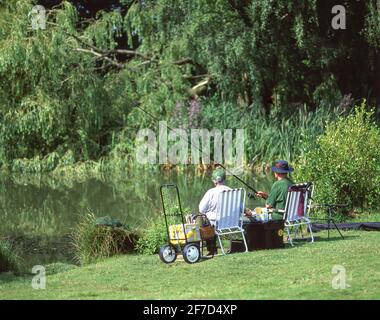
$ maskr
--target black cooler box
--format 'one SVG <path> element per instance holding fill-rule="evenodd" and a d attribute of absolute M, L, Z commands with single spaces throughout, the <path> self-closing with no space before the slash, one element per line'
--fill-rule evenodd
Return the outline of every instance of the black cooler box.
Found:
<path fill-rule="evenodd" d="M 283 236 L 284 234 L 284 220 L 272 220 L 267 222 L 261 222 L 257 221 L 245 222 L 243 225 L 245 232 L 248 248 L 249 251 L 264 249 L 273 249 L 284 248 Z M 244 244 L 242 240 L 232 240 L 231 245 L 231 252 L 241 252 L 245 251 Z"/>

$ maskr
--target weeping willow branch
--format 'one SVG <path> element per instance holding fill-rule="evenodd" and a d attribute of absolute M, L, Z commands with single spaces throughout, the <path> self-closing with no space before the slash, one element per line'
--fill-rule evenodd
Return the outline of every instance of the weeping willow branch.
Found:
<path fill-rule="evenodd" d="M 156 58 L 145 55 L 134 50 L 125 49 L 121 49 L 105 50 L 98 48 L 87 42 L 75 35 L 71 34 L 72 37 L 82 44 L 85 48 L 80 47 L 75 49 L 76 51 L 91 54 L 95 56 L 99 60 L 104 60 L 121 69 L 125 67 L 130 60 L 129 58 L 126 62 L 121 62 L 114 58 L 110 58 L 110 55 L 123 55 L 132 58 L 139 58 L 143 60 L 142 62 L 132 68 L 128 67 L 130 69 L 136 69 L 139 67 L 152 63 L 159 67 L 160 66 L 166 64 L 170 64 L 180 66 L 188 64 L 192 64 L 197 65 L 191 58 L 183 58 L 175 61 L 163 62 Z M 183 75 L 183 78 L 187 80 L 194 80 L 203 79 L 197 83 L 189 89 L 189 94 L 192 96 L 197 96 L 206 89 L 210 81 L 211 76 L 208 74 L 204 74 L 200 75 Z"/>
<path fill-rule="evenodd" d="M 207 87 L 207 86 L 210 82 L 210 80 L 211 79 L 207 78 L 198 83 L 189 90 L 189 94 L 192 96 L 197 96 L 203 92 Z"/>
<path fill-rule="evenodd" d="M 129 57 L 138 57 L 144 60 L 143 64 L 154 63 L 158 65 L 164 64 L 158 59 L 150 57 L 133 50 L 121 49 L 108 50 L 104 50 L 97 48 L 89 44 L 85 44 L 92 50 L 81 48 L 77 48 L 77 51 L 80 51 L 93 54 L 97 56 L 102 59 L 110 59 L 106 56 L 116 54 L 121 55 L 125 55 Z M 175 61 L 169 62 L 169 64 L 181 66 L 181 65 L 190 64 L 193 62 L 191 58 L 185 58 Z M 117 63 L 117 66 L 123 65 L 126 63 L 119 62 L 111 59 L 112 61 Z"/>
<path fill-rule="evenodd" d="M 90 53 L 99 58 L 109 62 L 114 65 L 118 67 L 119 68 L 123 68 L 124 66 L 124 64 L 117 61 L 106 56 L 105 55 L 95 51 L 91 49 L 77 48 L 76 47 L 76 51 L 81 52 Z"/>

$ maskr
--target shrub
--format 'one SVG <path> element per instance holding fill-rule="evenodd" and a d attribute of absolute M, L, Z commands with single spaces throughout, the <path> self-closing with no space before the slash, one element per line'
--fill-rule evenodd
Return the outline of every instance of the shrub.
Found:
<path fill-rule="evenodd" d="M 367 111 L 364 102 L 348 116 L 328 125 L 324 134 L 318 137 L 315 145 L 311 146 L 302 158 L 296 176 L 297 181 L 313 181 L 315 186 L 315 202 L 332 203 L 346 203 L 352 208 L 378 208 L 380 197 L 380 130 L 374 121 L 374 110 Z"/>
<path fill-rule="evenodd" d="M 168 236 L 164 216 L 160 215 L 152 218 L 148 219 L 147 227 L 143 229 L 142 234 L 137 243 L 136 247 L 138 252 L 144 254 L 153 254 L 158 253 L 160 247 L 168 243 Z M 166 209 L 167 219 L 168 226 L 182 223 L 181 215 L 180 213 L 178 204 L 176 202 L 176 193 L 171 194 L 164 191 L 163 195 L 165 203 L 167 203 Z M 182 210 L 185 216 L 191 213 L 191 209 L 188 207 L 186 207 Z M 174 199 L 170 198 L 174 196 Z"/>
<path fill-rule="evenodd" d="M 9 243 L 5 241 L 0 241 L 0 273 L 3 272 L 11 272 L 16 273 L 16 274 L 21 272 L 21 264 L 20 259 L 17 254 L 13 251 Z"/>
<path fill-rule="evenodd" d="M 138 236 L 137 232 L 132 231 L 122 226 L 108 226 L 96 224 L 96 217 L 91 213 L 89 213 L 79 222 L 73 233 L 73 242 L 75 249 L 75 254 L 78 261 L 82 264 L 87 264 L 103 258 L 106 258 L 115 255 L 134 251 Z"/>
<path fill-rule="evenodd" d="M 146 229 L 144 229 L 143 234 L 138 241 L 136 247 L 139 253 L 146 254 L 154 254 L 158 252 L 159 248 L 167 242 L 167 231 L 164 219 L 162 216 L 157 216 L 150 219 L 147 225 L 148 225 Z"/>

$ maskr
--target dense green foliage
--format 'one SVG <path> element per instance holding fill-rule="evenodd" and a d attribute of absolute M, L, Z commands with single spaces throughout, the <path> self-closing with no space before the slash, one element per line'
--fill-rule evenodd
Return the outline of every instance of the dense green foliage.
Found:
<path fill-rule="evenodd" d="M 306 152 L 297 171 L 297 181 L 313 181 L 315 185 L 315 199 L 317 203 L 347 203 L 352 208 L 378 208 L 380 201 L 380 129 L 374 122 L 374 111 L 366 111 L 364 102 L 359 108 L 358 106 L 351 115 L 327 126 L 325 133 L 317 139 L 316 144 L 312 145 L 310 150 Z"/>
<path fill-rule="evenodd" d="M 317 136 L 323 133 L 326 123 L 336 120 L 342 111 L 338 108 L 330 110 L 326 108 L 320 108 L 313 112 L 308 111 L 306 106 L 304 106 L 293 113 L 291 117 L 283 118 L 281 109 L 273 109 L 266 117 L 260 109 L 251 110 L 248 117 L 243 117 L 234 111 L 232 103 L 222 103 L 218 105 L 212 101 L 204 105 L 201 123 L 212 128 L 245 128 L 245 143 L 246 161 L 256 167 L 265 167 L 265 165 L 275 159 L 288 159 L 291 161 L 304 153 L 305 146 Z"/>
<path fill-rule="evenodd" d="M 168 242 L 168 238 L 167 229 L 164 221 L 162 216 L 159 216 L 152 218 L 144 229 L 142 235 L 137 243 L 137 249 L 139 253 L 146 254 L 153 254 L 158 253 L 159 248 Z"/>
<path fill-rule="evenodd" d="M 158 253 L 160 247 L 169 242 L 168 235 L 168 230 L 166 226 L 164 214 L 149 218 L 148 221 L 144 224 L 142 234 L 137 243 L 136 247 L 139 253 L 148 254 L 153 254 Z M 182 216 L 178 206 L 179 205 L 175 205 L 176 201 L 176 193 L 171 194 L 173 195 L 175 203 L 170 197 L 171 196 L 170 192 L 163 191 L 163 196 L 165 204 L 166 221 L 169 227 L 171 225 L 182 224 Z M 183 209 L 184 220 L 186 216 L 191 213 L 191 209 L 187 207 Z"/>
<path fill-rule="evenodd" d="M 308 0 L 299 2 L 254 0 L 188 1 L 158 0 L 152 1 L 106 1 L 104 6 L 75 1 L 48 7 L 46 30 L 32 30 L 30 14 L 34 1 L 30 0 L 0 1 L 0 166 L 15 171 L 39 172 L 81 163 L 98 164 L 100 169 L 111 168 L 102 164 L 110 163 L 123 168 L 133 160 L 135 136 L 139 128 L 157 128 L 157 120 L 167 120 L 171 125 L 189 127 L 246 128 L 246 160 L 261 163 L 282 157 L 290 160 L 301 153 L 304 135 L 316 135 L 322 133 L 324 121 L 348 111 L 356 99 L 366 98 L 371 105 L 380 104 L 379 64 L 379 0 L 347 2 L 347 30 L 339 31 L 331 29 L 330 13 L 335 1 Z M 274 140 L 275 136 L 286 137 L 287 141 L 281 144 Z M 87 5 L 91 13 L 91 19 L 85 14 Z M 139 108 L 146 110 L 153 118 Z"/>

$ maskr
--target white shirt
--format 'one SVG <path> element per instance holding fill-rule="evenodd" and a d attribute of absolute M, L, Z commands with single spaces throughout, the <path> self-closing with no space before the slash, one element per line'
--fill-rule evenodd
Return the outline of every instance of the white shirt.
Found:
<path fill-rule="evenodd" d="M 215 222 L 216 218 L 216 212 L 219 193 L 226 190 L 231 190 L 231 188 L 227 186 L 223 185 L 219 185 L 215 187 L 211 189 L 210 189 L 206 192 L 199 205 L 199 212 L 206 215 L 210 221 L 211 222 Z"/>

